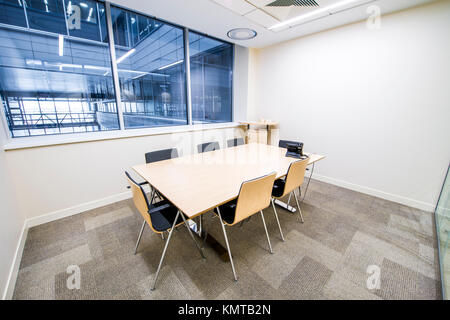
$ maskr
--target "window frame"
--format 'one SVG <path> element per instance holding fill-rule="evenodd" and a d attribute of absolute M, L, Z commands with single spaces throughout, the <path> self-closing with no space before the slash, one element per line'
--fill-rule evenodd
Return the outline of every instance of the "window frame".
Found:
<path fill-rule="evenodd" d="M 99 3 L 103 3 L 105 7 L 106 29 L 108 35 L 111 60 L 111 71 L 113 79 L 119 124 L 119 128 L 116 130 L 92 132 L 74 133 L 65 133 L 19 137 L 13 137 L 8 125 L 5 111 L 2 105 L 0 115 L 7 139 L 6 144 L 3 146 L 5 150 L 38 146 L 100 140 L 137 136 L 148 135 L 161 134 L 173 132 L 196 131 L 199 127 L 212 128 L 218 128 L 235 127 L 239 125 L 235 121 L 235 109 L 234 92 L 236 68 L 235 57 L 235 44 L 231 42 L 211 36 L 207 34 L 154 16 L 146 13 L 107 1 L 94 0 Z M 184 59 L 185 77 L 185 94 L 187 117 L 187 124 L 175 126 L 171 125 L 157 126 L 145 128 L 125 128 L 123 117 L 123 111 L 122 104 L 115 52 L 114 34 L 112 34 L 112 30 L 111 8 L 113 7 L 128 11 L 132 13 L 142 15 L 148 18 L 183 30 Z M 194 124 L 192 117 L 192 107 L 189 44 L 189 36 L 190 30 L 195 33 L 232 46 L 232 76 L 231 95 L 230 99 L 231 103 L 231 121 L 226 121 L 219 123 Z M 17 28 L 25 30 L 32 29 L 28 27 L 21 27 L 0 23 L 1 26 L 8 28 Z M 91 40 L 69 35 L 65 35 L 66 38 L 71 38 L 92 41 Z M 41 30 L 38 31 L 44 33 L 52 33 Z"/>

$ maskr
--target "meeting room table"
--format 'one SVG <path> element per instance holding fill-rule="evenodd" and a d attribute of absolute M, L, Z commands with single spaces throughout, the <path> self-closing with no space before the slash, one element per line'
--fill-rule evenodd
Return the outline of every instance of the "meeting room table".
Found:
<path fill-rule="evenodd" d="M 133 166 L 133 169 L 165 198 L 191 219 L 200 218 L 194 229 L 198 235 L 202 237 L 202 215 L 225 203 L 237 198 L 243 182 L 263 176 L 275 171 L 277 180 L 287 174 L 290 164 L 298 159 L 286 156 L 286 149 L 271 145 L 256 143 L 250 143 L 220 150 L 183 156 L 167 160 Z M 228 261 L 227 250 L 212 237 L 208 236 L 208 243 L 220 256 L 222 260 Z M 309 158 L 309 166 L 324 158 L 324 156 L 304 152 Z"/>

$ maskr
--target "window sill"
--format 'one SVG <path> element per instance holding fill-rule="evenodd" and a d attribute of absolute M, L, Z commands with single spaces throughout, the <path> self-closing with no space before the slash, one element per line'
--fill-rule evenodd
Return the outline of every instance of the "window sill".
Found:
<path fill-rule="evenodd" d="M 228 122 L 226 123 L 190 125 L 162 127 L 140 129 L 120 130 L 109 131 L 71 134 L 66 134 L 43 136 L 39 136 L 19 138 L 12 138 L 3 147 L 4 151 L 41 147 L 78 143 L 108 140 L 120 139 L 147 136 L 187 132 L 239 127 L 243 125 L 236 122 Z"/>

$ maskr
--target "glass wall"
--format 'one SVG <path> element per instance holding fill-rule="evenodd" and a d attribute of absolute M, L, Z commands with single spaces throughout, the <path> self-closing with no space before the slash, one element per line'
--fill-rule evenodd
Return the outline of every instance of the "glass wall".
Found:
<path fill-rule="evenodd" d="M 184 34 L 183 29 L 125 10 L 113 7 L 111 12 L 115 41 L 115 50 L 118 69 L 125 128 L 137 128 L 172 125 L 187 125 L 186 83 L 184 52 Z"/>
<path fill-rule="evenodd" d="M 450 165 L 447 174 L 446 179 L 442 188 L 442 189 L 435 212 L 435 219 L 437 231 L 439 250 L 439 257 L 443 294 L 443 298 L 449 301 L 450 297 L 450 222 Z"/>
<path fill-rule="evenodd" d="M 183 125 L 188 124 L 188 114 L 185 48 L 185 32 L 189 34 L 191 71 L 192 123 L 204 123 L 232 121 L 232 82 L 233 46 L 228 44 L 134 12 L 111 6 L 111 17 L 107 16 L 104 3 L 91 0 L 0 0 L 0 99 L 12 137 L 20 137 L 55 134 Z M 112 61 L 107 24 L 111 21 L 116 61 Z M 119 84 L 114 86 L 113 64 L 117 66 Z M 119 115 L 123 115 L 123 128 L 120 124 Z M 115 87 L 120 88 L 120 92 L 115 93 Z M 117 103 L 119 93 L 122 101 Z"/>
<path fill-rule="evenodd" d="M 228 122 L 232 120 L 232 90 L 233 68 L 233 45 L 192 32 L 189 32 L 191 82 L 192 104 L 192 117 L 194 123 Z"/>

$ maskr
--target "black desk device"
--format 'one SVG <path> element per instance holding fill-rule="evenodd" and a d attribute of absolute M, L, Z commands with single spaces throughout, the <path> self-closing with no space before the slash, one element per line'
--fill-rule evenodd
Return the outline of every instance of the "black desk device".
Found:
<path fill-rule="evenodd" d="M 308 157 L 303 154 L 303 143 L 299 142 L 301 143 L 295 144 L 287 144 L 287 149 L 286 156 L 289 157 L 300 159 L 305 159 Z"/>

